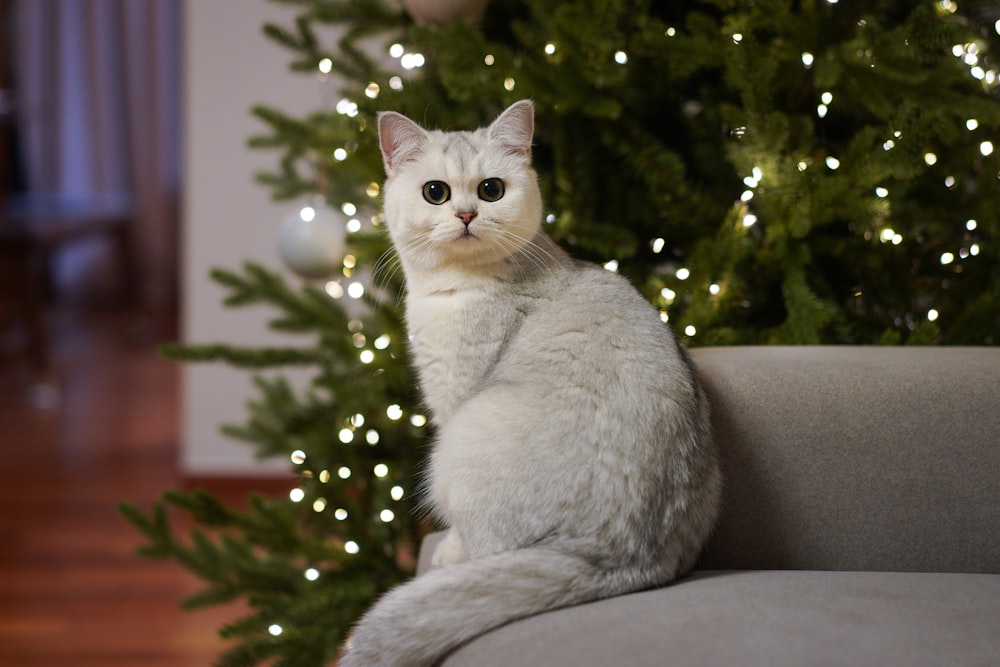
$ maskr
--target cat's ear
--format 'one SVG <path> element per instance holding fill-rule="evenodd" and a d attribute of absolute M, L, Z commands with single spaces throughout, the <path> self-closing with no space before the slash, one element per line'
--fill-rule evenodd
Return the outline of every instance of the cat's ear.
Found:
<path fill-rule="evenodd" d="M 513 104 L 504 111 L 489 127 L 489 136 L 491 140 L 495 141 L 512 153 L 530 160 L 534 128 L 534 110 L 533 103 L 529 100 L 523 100 Z"/>
<path fill-rule="evenodd" d="M 421 127 L 405 116 L 395 112 L 381 112 L 378 116 L 378 129 L 381 152 L 387 176 L 394 176 L 402 165 L 415 159 L 419 156 L 423 149 L 427 139 L 427 134 Z"/>

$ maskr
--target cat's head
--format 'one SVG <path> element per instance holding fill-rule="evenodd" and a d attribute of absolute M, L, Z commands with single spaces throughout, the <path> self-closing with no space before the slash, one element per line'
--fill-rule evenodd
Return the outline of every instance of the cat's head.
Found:
<path fill-rule="evenodd" d="M 469 132 L 426 131 L 405 116 L 392 112 L 380 113 L 378 120 L 379 139 L 387 178 L 384 190 L 384 211 L 392 240 L 406 266 L 428 270 L 450 267 L 473 271 L 501 264 L 531 242 L 541 225 L 542 207 L 536 175 L 531 166 L 531 146 L 533 134 L 533 104 L 529 101 L 520 101 L 509 107 L 488 127 Z"/>

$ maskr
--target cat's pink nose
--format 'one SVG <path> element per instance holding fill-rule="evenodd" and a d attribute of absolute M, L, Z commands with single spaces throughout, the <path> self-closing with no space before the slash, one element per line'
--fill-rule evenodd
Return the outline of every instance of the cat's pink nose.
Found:
<path fill-rule="evenodd" d="M 456 214 L 462 221 L 467 227 L 471 222 L 477 215 L 477 211 L 461 211 Z"/>

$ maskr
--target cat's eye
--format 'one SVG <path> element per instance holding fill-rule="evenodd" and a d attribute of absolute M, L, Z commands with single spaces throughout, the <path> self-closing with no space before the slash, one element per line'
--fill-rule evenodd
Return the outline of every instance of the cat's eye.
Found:
<path fill-rule="evenodd" d="M 434 205 L 441 205 L 450 199 L 450 189 L 448 185 L 441 181 L 429 181 L 423 187 L 423 196 L 426 201 Z"/>
<path fill-rule="evenodd" d="M 503 181 L 498 178 L 489 178 L 482 181 L 478 187 L 478 195 L 480 199 L 489 202 L 493 202 L 498 200 L 503 197 L 505 190 Z"/>

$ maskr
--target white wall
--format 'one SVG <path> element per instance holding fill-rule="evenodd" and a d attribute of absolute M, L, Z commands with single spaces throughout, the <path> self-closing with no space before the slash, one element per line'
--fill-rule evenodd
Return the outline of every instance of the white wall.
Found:
<path fill-rule="evenodd" d="M 268 189 L 254 183 L 254 172 L 275 167 L 276 153 L 246 149 L 247 138 L 265 128 L 248 113 L 254 103 L 264 103 L 291 113 L 303 113 L 321 106 L 324 92 L 317 81 L 288 71 L 289 53 L 265 39 L 260 28 L 268 20 L 290 25 L 294 10 L 265 0 L 188 0 L 184 7 L 184 184 L 182 260 L 182 334 L 185 341 L 260 344 L 290 341 L 268 333 L 265 321 L 272 311 L 260 309 L 248 312 L 221 307 L 223 291 L 207 278 L 211 267 L 236 268 L 249 259 L 273 268 L 283 268 L 276 249 L 276 233 L 292 203 L 271 203 Z M 261 475 L 288 470 L 287 461 L 254 462 L 250 446 L 225 439 L 217 430 L 224 422 L 242 422 L 246 414 L 244 403 L 252 394 L 249 374 L 220 364 L 185 364 L 183 388 L 183 445 L 180 465 L 185 473 L 207 475 Z"/>

